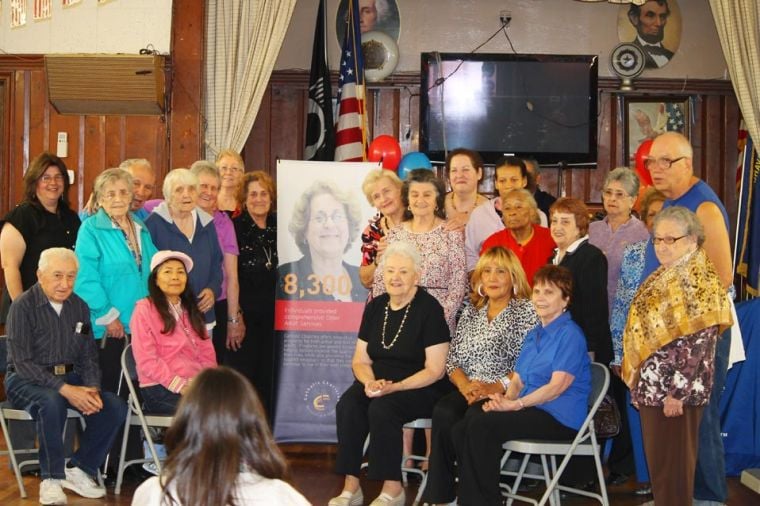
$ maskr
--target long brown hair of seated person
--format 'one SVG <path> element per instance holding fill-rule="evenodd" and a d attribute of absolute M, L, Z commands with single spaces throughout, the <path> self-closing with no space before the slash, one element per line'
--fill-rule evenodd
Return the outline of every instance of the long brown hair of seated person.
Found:
<path fill-rule="evenodd" d="M 247 379 L 230 368 L 218 367 L 204 370 L 193 380 L 189 389 L 180 402 L 174 420 L 164 437 L 168 453 L 164 471 L 164 495 L 169 487 L 173 487 L 170 504 L 178 502 L 183 506 L 213 506 L 235 504 L 235 485 L 240 472 L 251 472 L 268 479 L 286 479 L 289 469 L 284 457 L 273 440 L 259 397 Z"/>
<path fill-rule="evenodd" d="M 148 286 L 149 298 L 157 310 L 164 324 L 162 333 L 169 334 L 173 332 L 177 323 L 176 319 L 169 307 L 169 302 L 166 296 L 156 282 L 157 271 L 159 266 L 150 273 L 148 280 Z M 180 300 L 183 308 L 188 311 L 190 323 L 193 329 L 201 339 L 208 339 L 208 334 L 206 330 L 204 317 L 197 305 L 197 300 L 193 293 L 188 280 L 183 291 L 180 295 Z"/>

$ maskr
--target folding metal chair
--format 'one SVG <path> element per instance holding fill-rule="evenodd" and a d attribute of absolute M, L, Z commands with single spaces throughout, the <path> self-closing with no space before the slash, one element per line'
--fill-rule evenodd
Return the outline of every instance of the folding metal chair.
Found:
<path fill-rule="evenodd" d="M 128 389 L 128 397 L 127 402 L 129 409 L 125 420 L 124 431 L 114 494 L 120 494 L 124 471 L 128 467 L 135 464 L 154 463 L 159 473 L 162 468 L 149 428 L 168 428 L 171 424 L 174 416 L 145 414 L 142 409 L 141 400 L 135 385 L 138 381 L 136 366 L 132 350 L 132 344 L 126 346 L 122 353 L 121 360 L 122 377 Z M 130 426 L 140 426 L 151 453 L 151 458 L 142 458 L 125 461 Z"/>
<path fill-rule="evenodd" d="M 560 505 L 559 490 L 596 499 L 605 506 L 609 505 L 600 455 L 600 447 L 596 438 L 593 418 L 608 389 L 610 379 L 607 367 L 598 363 L 591 363 L 592 386 L 589 398 L 589 413 L 572 442 L 563 442 L 536 440 L 515 440 L 506 442 L 503 447 L 506 451 L 501 462 L 502 475 L 517 476 L 512 487 L 502 484 L 502 495 L 508 497 L 508 506 L 515 499 L 542 506 L 548 502 L 553 506 Z M 592 492 L 559 485 L 559 480 L 572 456 L 593 456 L 600 486 L 600 494 Z M 516 493 L 523 477 L 542 480 L 546 483 L 546 490 L 539 501 Z M 544 475 L 534 475 L 524 472 L 531 455 L 540 455 Z M 506 463 L 513 451 L 525 454 L 518 472 L 505 470 Z M 558 468 L 556 463 L 557 455 L 563 457 Z M 547 464 L 547 456 L 550 456 L 551 470 Z"/>
<path fill-rule="evenodd" d="M 39 460 L 26 460 L 20 464 L 17 462 L 16 455 L 35 455 L 39 453 L 38 448 L 22 449 L 14 449 L 12 443 L 8 426 L 8 420 L 21 421 L 36 421 L 26 410 L 14 408 L 9 401 L 3 401 L 0 405 L 0 425 L 2 428 L 3 436 L 6 442 L 7 450 L 0 450 L 0 455 L 8 455 L 17 483 L 22 498 L 27 498 L 27 493 L 24 486 L 21 472 L 21 468 L 28 465 L 39 464 Z M 0 338 L 0 372 L 5 374 L 7 370 L 7 336 L 3 334 Z M 64 438 L 66 433 L 66 428 L 69 420 L 76 419 L 80 424 L 83 431 L 86 427 L 86 423 L 82 414 L 73 409 L 68 409 L 67 417 L 61 437 Z M 102 476 L 97 476 L 101 485 L 102 485 Z"/>

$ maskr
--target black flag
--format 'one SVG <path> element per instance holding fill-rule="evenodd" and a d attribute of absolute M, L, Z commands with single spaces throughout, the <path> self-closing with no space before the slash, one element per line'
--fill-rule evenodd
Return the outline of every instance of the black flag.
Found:
<path fill-rule="evenodd" d="M 309 98 L 307 119 L 306 142 L 304 153 L 304 160 L 327 161 L 333 161 L 335 145 L 332 105 L 332 94 L 329 71 L 327 63 L 325 36 L 325 16 L 323 0 L 320 0 L 315 31 L 309 85 Z"/>

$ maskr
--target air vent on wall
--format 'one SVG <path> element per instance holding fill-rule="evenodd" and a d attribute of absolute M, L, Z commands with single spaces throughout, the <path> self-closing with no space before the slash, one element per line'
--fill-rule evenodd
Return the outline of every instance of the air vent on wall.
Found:
<path fill-rule="evenodd" d="M 85 54 L 57 54 L 44 56 L 49 100 L 56 110 L 61 114 L 124 115 L 161 115 L 164 111 L 165 76 L 164 71 L 164 57 L 159 55 Z"/>

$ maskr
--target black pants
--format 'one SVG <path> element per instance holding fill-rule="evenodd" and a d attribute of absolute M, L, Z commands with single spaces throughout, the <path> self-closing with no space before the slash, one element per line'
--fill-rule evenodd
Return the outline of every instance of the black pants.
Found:
<path fill-rule="evenodd" d="M 338 447 L 336 463 L 336 473 L 343 475 L 359 476 L 362 460 L 363 446 L 367 435 L 371 434 L 368 452 L 369 469 L 368 477 L 373 480 L 384 480 L 401 481 L 402 437 L 402 429 L 404 424 L 419 418 L 429 418 L 437 401 L 442 394 L 438 386 L 429 386 L 424 388 L 399 392 L 377 398 L 367 398 L 362 383 L 356 382 L 341 396 L 336 408 Z"/>
<path fill-rule="evenodd" d="M 455 390 L 441 398 L 434 407 L 432 417 L 432 433 L 427 484 L 423 496 L 423 501 L 432 504 L 452 502 L 456 497 L 455 485 L 456 473 L 455 465 L 456 461 L 456 452 L 452 436 L 452 429 L 454 425 L 466 416 L 470 416 L 474 413 L 481 412 L 484 401 L 476 403 L 470 406 L 460 392 Z"/>
<path fill-rule="evenodd" d="M 635 467 L 633 457 L 633 449 L 628 421 L 628 416 L 626 406 L 626 394 L 628 389 L 624 382 L 616 375 L 610 371 L 610 392 L 613 396 L 620 412 L 621 422 L 620 433 L 612 439 L 612 449 L 607 462 L 609 471 L 629 476 L 635 474 Z M 602 447 L 605 447 L 602 441 Z"/>
<path fill-rule="evenodd" d="M 535 438 L 549 440 L 572 440 L 578 432 L 563 425 L 545 411 L 531 406 L 523 410 L 511 412 L 473 412 L 453 426 L 452 435 L 456 450 L 459 473 L 459 505 L 470 506 L 502 505 L 502 498 L 499 487 L 500 475 L 500 463 L 503 453 L 502 446 L 504 442 L 516 439 Z"/>
<path fill-rule="evenodd" d="M 212 331 L 212 340 L 215 351 L 218 366 L 226 364 L 226 356 L 227 350 L 226 346 L 227 336 L 227 299 L 215 301 L 214 309 L 216 317 L 216 324 Z"/>

